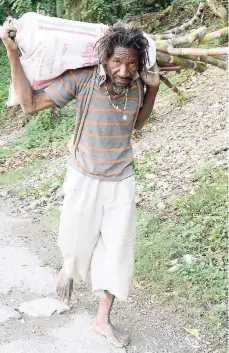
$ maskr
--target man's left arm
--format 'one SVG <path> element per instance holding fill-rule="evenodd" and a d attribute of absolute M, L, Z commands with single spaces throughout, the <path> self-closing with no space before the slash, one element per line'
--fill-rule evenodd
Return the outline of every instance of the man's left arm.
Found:
<path fill-rule="evenodd" d="M 157 86 L 147 86 L 147 89 L 144 98 L 143 105 L 139 112 L 135 125 L 135 129 L 140 130 L 141 130 L 144 125 L 152 112 L 155 101 L 156 96 L 158 91 L 159 85 Z"/>

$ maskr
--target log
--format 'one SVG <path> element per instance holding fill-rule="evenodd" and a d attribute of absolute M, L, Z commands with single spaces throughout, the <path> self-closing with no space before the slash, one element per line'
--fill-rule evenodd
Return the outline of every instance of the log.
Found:
<path fill-rule="evenodd" d="M 178 73 L 182 72 L 181 71 L 181 70 L 180 66 L 176 66 L 172 65 L 174 66 L 160 66 L 159 69 L 162 73 L 162 71 L 169 72 L 174 71 Z"/>
<path fill-rule="evenodd" d="M 168 64 L 174 64 L 179 66 L 183 69 L 193 69 L 199 72 L 204 72 L 206 69 L 206 64 L 202 62 L 198 61 L 190 60 L 182 57 L 174 56 L 157 51 L 157 61 L 159 66 L 162 66 Z"/>
<path fill-rule="evenodd" d="M 184 58 L 194 61 L 200 61 L 205 63 L 208 64 L 215 66 L 221 69 L 226 70 L 227 68 L 227 62 L 220 59 L 220 58 L 205 56 L 187 56 Z M 181 58 L 183 58 L 182 56 Z"/>
<path fill-rule="evenodd" d="M 227 62 L 211 57 L 207 56 L 200 56 L 200 61 L 204 62 L 211 65 L 215 66 L 221 69 L 226 70 L 228 65 L 227 66 Z"/>
<path fill-rule="evenodd" d="M 165 34 L 174 33 L 172 34 L 177 34 L 185 31 L 189 28 L 199 19 L 200 19 L 203 13 L 205 7 L 205 3 L 203 2 L 202 1 L 199 5 L 197 12 L 191 20 L 187 22 L 182 25 L 169 30 L 164 32 L 163 35 Z"/>
<path fill-rule="evenodd" d="M 174 85 L 164 76 L 160 74 L 159 77 L 160 75 L 160 80 L 167 86 L 171 89 L 172 89 L 173 92 L 179 95 L 179 97 L 183 100 L 185 100 L 185 98 L 181 91 Z"/>
<path fill-rule="evenodd" d="M 207 34 L 202 38 L 199 38 L 198 43 L 199 44 L 203 44 L 210 41 L 215 39 L 218 38 L 225 36 L 228 36 L 229 34 L 229 27 L 225 27 L 223 28 L 218 30 Z"/>
<path fill-rule="evenodd" d="M 157 49 L 166 50 L 169 45 L 176 46 L 180 46 L 180 45 L 184 46 L 192 44 L 194 41 L 202 37 L 204 37 L 206 31 L 206 27 L 202 27 L 194 31 L 186 36 L 178 37 L 177 38 L 175 37 L 171 39 L 165 40 L 158 40 L 156 43 Z"/>
<path fill-rule="evenodd" d="M 219 48 L 212 48 L 208 49 L 200 48 L 175 48 L 171 45 L 170 44 L 167 48 L 167 52 L 172 55 L 179 56 L 186 56 L 190 55 L 197 56 L 207 56 L 224 55 L 228 55 L 228 49 L 227 47 Z"/>
<path fill-rule="evenodd" d="M 175 37 L 175 34 L 169 33 L 171 34 L 163 34 L 149 35 L 151 36 L 153 40 L 157 41 L 162 40 L 170 39 Z"/>

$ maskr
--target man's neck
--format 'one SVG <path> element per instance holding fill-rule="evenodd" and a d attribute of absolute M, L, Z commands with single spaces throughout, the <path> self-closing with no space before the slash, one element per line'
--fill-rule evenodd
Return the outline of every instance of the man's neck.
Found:
<path fill-rule="evenodd" d="M 110 78 L 107 77 L 106 83 L 109 93 L 114 96 L 124 96 L 126 94 L 126 90 L 131 87 L 120 87 L 115 85 L 114 82 L 111 81 Z"/>

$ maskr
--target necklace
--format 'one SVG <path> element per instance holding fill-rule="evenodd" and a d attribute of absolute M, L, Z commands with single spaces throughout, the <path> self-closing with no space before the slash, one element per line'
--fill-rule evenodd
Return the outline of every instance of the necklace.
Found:
<path fill-rule="evenodd" d="M 127 100 L 128 93 L 129 89 L 128 88 L 125 90 L 125 94 L 124 98 L 120 103 L 120 105 L 117 104 L 113 102 L 109 92 L 106 84 L 104 84 L 105 90 L 106 95 L 109 101 L 114 108 L 119 111 L 123 113 L 123 120 L 127 120 L 128 117 L 127 116 L 125 113 L 126 112 Z M 124 102 L 124 107 L 123 109 L 119 106 Z"/>

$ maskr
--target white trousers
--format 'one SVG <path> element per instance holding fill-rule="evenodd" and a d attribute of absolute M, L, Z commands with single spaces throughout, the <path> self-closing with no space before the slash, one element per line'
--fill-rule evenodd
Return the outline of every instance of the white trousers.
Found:
<path fill-rule="evenodd" d="M 60 221 L 58 246 L 59 245 L 63 258 L 65 272 L 69 279 L 79 275 L 84 281 L 91 267 L 92 285 L 93 291 L 102 291 L 107 290 L 120 300 L 126 301 L 133 273 L 135 253 L 136 223 L 135 190 L 135 182 L 134 175 L 121 181 L 102 181 L 88 177 L 80 173 L 69 167 L 64 184 L 65 197 Z"/>

